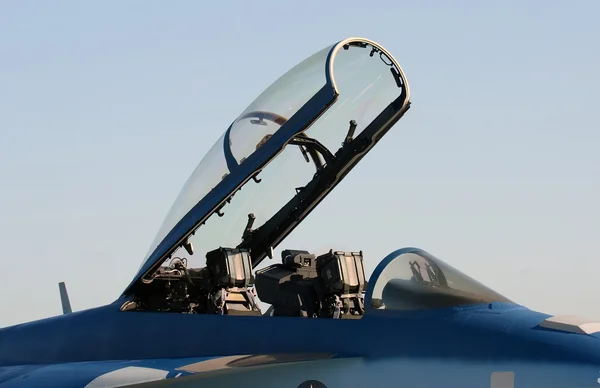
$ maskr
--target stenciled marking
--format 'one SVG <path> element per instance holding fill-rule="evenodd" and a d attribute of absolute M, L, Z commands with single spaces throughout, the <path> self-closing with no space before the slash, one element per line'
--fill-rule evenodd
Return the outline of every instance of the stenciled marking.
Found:
<path fill-rule="evenodd" d="M 490 382 L 490 388 L 514 388 L 514 372 L 510 371 L 503 371 L 501 372 L 492 372 Z"/>

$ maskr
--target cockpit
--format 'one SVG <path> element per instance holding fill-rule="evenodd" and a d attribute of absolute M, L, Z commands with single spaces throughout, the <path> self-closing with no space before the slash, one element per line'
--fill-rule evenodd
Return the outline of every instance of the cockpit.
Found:
<path fill-rule="evenodd" d="M 158 311 L 203 314 L 242 315 L 346 319 L 359 319 L 371 310 L 413 311 L 466 306 L 491 303 L 513 303 L 512 301 L 424 251 L 416 248 L 406 248 L 395 251 L 381 261 L 367 283 L 362 252 L 329 251 L 317 256 L 306 251 L 284 249 L 281 253 L 281 262 L 256 271 L 251 268 L 250 256 L 246 250 L 220 248 L 207 254 L 207 266 L 200 269 L 187 269 L 185 262 L 177 258 L 166 268 L 161 268 L 154 283 L 157 298 L 145 300 L 134 306 L 132 300 L 124 305 L 124 310 Z M 262 312 L 256 298 L 271 305 L 266 312 Z"/>
<path fill-rule="evenodd" d="M 350 38 L 325 48 L 294 67 L 271 85 L 232 122 L 192 173 L 168 214 L 138 272 L 123 294 L 126 301 L 120 310 L 235 315 L 258 315 L 345 318 L 359 318 L 370 308 L 362 252 L 331 251 L 314 254 L 306 250 L 282 249 L 280 263 L 256 270 L 266 257 L 275 258 L 274 250 L 344 178 L 410 108 L 410 93 L 403 71 L 391 54 L 375 42 L 360 38 Z M 433 265 L 421 267 L 423 284 L 450 284 L 445 272 Z M 380 293 L 373 293 L 372 300 L 389 308 L 399 307 L 387 296 L 401 291 L 398 284 L 386 285 Z M 272 305 L 267 312 L 261 311 L 258 301 Z"/>

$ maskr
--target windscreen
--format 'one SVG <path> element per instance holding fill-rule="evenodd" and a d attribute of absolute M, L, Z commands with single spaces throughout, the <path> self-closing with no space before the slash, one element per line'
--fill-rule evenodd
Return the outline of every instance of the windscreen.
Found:
<path fill-rule="evenodd" d="M 379 274 L 375 273 L 369 283 L 370 290 L 366 293 L 371 296 L 371 308 L 394 310 L 418 310 L 451 307 L 496 302 L 503 302 L 512 303 L 510 300 L 440 260 L 423 251 L 417 250 L 411 252 L 401 252 L 387 260 L 387 264 Z"/>

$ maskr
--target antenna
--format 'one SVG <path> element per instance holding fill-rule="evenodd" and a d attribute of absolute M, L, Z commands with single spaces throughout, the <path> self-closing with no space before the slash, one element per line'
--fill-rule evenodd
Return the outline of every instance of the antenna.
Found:
<path fill-rule="evenodd" d="M 60 295 L 63 314 L 68 314 L 72 313 L 72 310 L 68 294 L 65 283 L 63 282 L 58 283 Z"/>

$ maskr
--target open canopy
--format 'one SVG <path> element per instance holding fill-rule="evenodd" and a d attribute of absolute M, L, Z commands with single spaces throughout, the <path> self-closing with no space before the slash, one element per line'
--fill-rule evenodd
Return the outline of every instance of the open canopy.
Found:
<path fill-rule="evenodd" d="M 254 267 L 300 222 L 395 123 L 409 107 L 410 93 L 402 70 L 390 53 L 374 42 L 360 38 L 349 38 L 321 50 L 294 67 L 271 85 L 234 120 L 192 173 L 173 205 L 132 282 L 125 292 L 141 279 L 152 274 L 162 263 L 183 247 L 194 247 L 193 257 L 204 259 L 205 253 L 221 246 L 249 248 Z"/>

